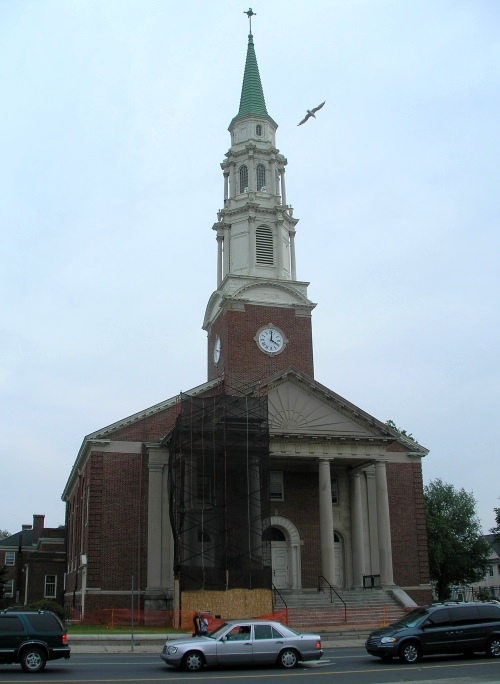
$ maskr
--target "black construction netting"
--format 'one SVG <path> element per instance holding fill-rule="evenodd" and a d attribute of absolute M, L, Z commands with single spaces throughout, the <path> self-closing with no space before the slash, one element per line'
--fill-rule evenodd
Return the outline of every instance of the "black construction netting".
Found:
<path fill-rule="evenodd" d="M 270 541 L 263 541 L 263 531 L 269 523 L 269 438 L 267 408 L 267 397 L 220 395 L 198 399 L 182 394 L 180 410 L 175 426 L 167 441 L 170 449 L 169 470 L 169 505 L 175 552 L 175 575 L 180 581 L 181 591 L 203 589 L 210 590 L 272 588 Z"/>

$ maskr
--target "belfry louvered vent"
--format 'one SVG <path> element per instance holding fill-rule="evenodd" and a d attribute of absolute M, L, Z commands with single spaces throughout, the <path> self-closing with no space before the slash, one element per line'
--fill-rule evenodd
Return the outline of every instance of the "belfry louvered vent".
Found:
<path fill-rule="evenodd" d="M 273 234 L 271 228 L 264 226 L 259 226 L 256 230 L 256 260 L 257 264 L 273 265 L 274 261 L 273 246 Z"/>

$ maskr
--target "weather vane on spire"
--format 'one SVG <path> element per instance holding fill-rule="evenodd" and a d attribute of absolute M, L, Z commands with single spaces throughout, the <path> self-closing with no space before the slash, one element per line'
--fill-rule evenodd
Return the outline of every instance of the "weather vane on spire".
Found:
<path fill-rule="evenodd" d="M 252 33 L 251 20 L 252 16 L 256 16 L 256 13 L 253 12 L 252 8 L 249 8 L 249 10 L 243 12 L 246 14 L 247 14 L 249 20 L 250 34 Z"/>

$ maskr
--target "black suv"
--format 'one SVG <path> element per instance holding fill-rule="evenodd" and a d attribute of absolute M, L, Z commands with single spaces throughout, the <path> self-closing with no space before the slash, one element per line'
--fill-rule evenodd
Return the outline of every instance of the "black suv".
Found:
<path fill-rule="evenodd" d="M 31 673 L 43 671 L 47 660 L 51 660 L 70 657 L 70 648 L 66 642 L 66 630 L 60 620 L 54 613 L 46 611 L 0 611 L 0 663 L 20 663 L 24 671 Z"/>
<path fill-rule="evenodd" d="M 424 655 L 461 653 L 469 657 L 475 652 L 484 652 L 491 657 L 500 657 L 500 606 L 497 602 L 485 603 L 440 603 L 418 608 L 410 612 L 397 622 L 371 633 L 365 644 L 368 653 L 388 661 L 397 655 L 403 663 L 415 663 Z"/>

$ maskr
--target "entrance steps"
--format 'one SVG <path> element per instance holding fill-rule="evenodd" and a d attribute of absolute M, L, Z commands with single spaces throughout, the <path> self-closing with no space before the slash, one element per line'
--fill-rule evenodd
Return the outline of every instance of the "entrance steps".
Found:
<path fill-rule="evenodd" d="M 389 624 L 398 620 L 407 612 L 393 597 L 390 593 L 380 588 L 369 589 L 337 590 L 339 595 L 333 594 L 332 602 L 329 589 L 323 589 L 279 590 L 279 594 L 275 593 L 275 603 L 274 608 L 276 612 L 283 612 L 289 626 L 309 630 L 313 628 L 322 630 L 360 627 L 375 628 Z"/>

